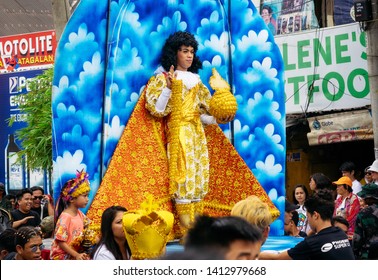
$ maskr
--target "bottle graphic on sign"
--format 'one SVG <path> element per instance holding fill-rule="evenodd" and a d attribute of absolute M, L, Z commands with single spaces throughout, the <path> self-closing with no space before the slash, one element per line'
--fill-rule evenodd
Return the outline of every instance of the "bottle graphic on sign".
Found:
<path fill-rule="evenodd" d="M 9 190 L 21 190 L 23 187 L 23 182 L 24 172 L 23 163 L 18 162 L 18 157 L 17 153 L 20 149 L 15 141 L 14 135 L 10 134 L 8 137 L 8 142 L 5 149 L 5 172 L 6 184 Z"/>
<path fill-rule="evenodd" d="M 44 186 L 44 181 L 45 173 L 43 169 L 41 168 L 28 168 L 27 179 L 28 183 L 28 187 L 39 186 Z"/>

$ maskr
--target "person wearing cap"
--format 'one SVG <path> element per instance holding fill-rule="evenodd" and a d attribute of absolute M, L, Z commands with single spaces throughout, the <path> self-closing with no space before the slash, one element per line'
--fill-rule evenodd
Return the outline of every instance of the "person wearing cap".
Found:
<path fill-rule="evenodd" d="M 52 243 L 54 239 L 54 226 L 55 228 L 54 221 L 54 216 L 47 216 L 41 220 L 40 228 L 42 233 L 42 240 L 44 247 L 44 248 L 41 253 L 42 259 L 47 260 L 51 259 L 50 258 L 50 252 Z"/>
<path fill-rule="evenodd" d="M 372 172 L 370 171 L 369 170 L 370 166 L 369 166 L 365 168 L 364 173 L 364 177 L 362 181 L 361 179 L 361 181 L 363 185 L 368 184 L 372 182 L 373 182 L 372 176 Z"/>
<path fill-rule="evenodd" d="M 353 249 L 356 259 L 378 259 L 378 184 L 371 183 L 363 186 L 362 191 L 357 194 L 364 200 L 364 201 L 367 206 L 366 208 L 361 209 L 357 216 L 355 230 L 352 243 L 353 243 Z"/>
<path fill-rule="evenodd" d="M 369 166 L 368 172 L 371 172 L 372 182 L 375 182 L 373 183 L 378 184 L 378 159 L 374 161 L 370 167 Z"/>
<path fill-rule="evenodd" d="M 335 202 L 334 216 L 341 216 L 345 218 L 349 223 L 349 227 L 347 235 L 349 240 L 352 240 L 356 221 L 357 215 L 360 210 L 360 203 L 357 195 L 353 193 L 352 184 L 352 180 L 347 176 L 343 176 L 338 180 L 332 183 L 336 186 L 336 192 L 337 190 L 338 197 Z"/>

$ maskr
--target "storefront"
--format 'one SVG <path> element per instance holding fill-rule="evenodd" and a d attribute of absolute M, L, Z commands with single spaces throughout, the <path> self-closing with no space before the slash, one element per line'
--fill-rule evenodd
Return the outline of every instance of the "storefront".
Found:
<path fill-rule="evenodd" d="M 287 196 L 291 199 L 292 188 L 299 183 L 308 185 L 310 175 L 317 172 L 322 172 L 334 180 L 340 178 L 339 166 L 345 161 L 353 161 L 357 166 L 360 172 L 374 160 L 374 149 L 372 123 L 370 108 L 370 97 L 366 55 L 366 44 L 365 35 L 360 29 L 357 23 L 294 34 L 290 36 L 276 36 L 275 39 L 281 50 L 285 65 L 285 73 L 287 152 L 286 178 Z"/>
<path fill-rule="evenodd" d="M 332 180 L 337 180 L 341 175 L 339 168 L 342 163 L 346 161 L 351 161 L 355 163 L 358 169 L 357 176 L 359 179 L 363 178 L 363 170 L 374 161 L 374 147 L 371 115 L 369 110 L 364 109 L 362 110 L 355 110 L 309 117 L 306 119 L 300 118 L 288 120 L 289 125 L 286 130 L 287 134 L 287 157 L 286 180 L 287 197 L 291 200 L 293 189 L 296 184 L 303 184 L 308 186 L 310 175 L 318 172 L 322 172 Z M 315 130 L 314 126 L 318 127 L 318 121 L 321 127 Z"/>

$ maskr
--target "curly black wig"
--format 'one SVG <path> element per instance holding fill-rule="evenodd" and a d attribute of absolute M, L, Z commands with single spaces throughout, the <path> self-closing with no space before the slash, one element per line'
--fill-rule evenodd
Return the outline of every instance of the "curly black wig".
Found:
<path fill-rule="evenodd" d="M 202 68 L 202 63 L 198 57 L 196 56 L 196 52 L 198 48 L 198 43 L 192 34 L 188 32 L 179 31 L 169 36 L 164 45 L 162 50 L 161 63 L 162 67 L 168 72 L 172 64 L 177 69 L 177 53 L 181 46 L 190 46 L 194 48 L 194 54 L 192 66 L 187 70 L 194 73 L 198 73 L 198 70 Z"/>

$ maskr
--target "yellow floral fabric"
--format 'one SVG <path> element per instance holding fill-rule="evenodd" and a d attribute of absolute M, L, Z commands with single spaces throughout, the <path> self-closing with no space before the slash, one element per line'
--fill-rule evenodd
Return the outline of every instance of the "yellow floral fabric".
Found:
<path fill-rule="evenodd" d="M 208 191 L 209 173 L 209 161 L 206 138 L 203 126 L 200 120 L 200 114 L 206 112 L 209 106 L 211 95 L 209 91 L 201 82 L 198 75 L 189 72 L 185 73 L 180 73 L 184 78 L 182 90 L 181 94 L 182 98 L 182 107 L 177 109 L 181 111 L 181 117 L 179 121 L 179 128 L 178 163 L 175 167 L 179 171 L 179 175 L 176 179 L 175 198 L 180 199 L 196 200 L 204 198 Z M 170 154 L 171 144 L 173 140 L 170 132 L 173 127 L 171 115 L 172 110 L 176 109 L 172 103 L 172 98 L 170 98 L 165 111 L 161 112 L 156 111 L 155 105 L 162 91 L 166 86 L 166 80 L 164 74 L 160 74 L 151 79 L 148 87 L 146 91 L 146 107 L 154 117 L 167 117 L 168 155 Z M 185 81 L 186 75 L 190 75 L 189 79 L 197 79 L 198 83 L 189 88 Z"/>

